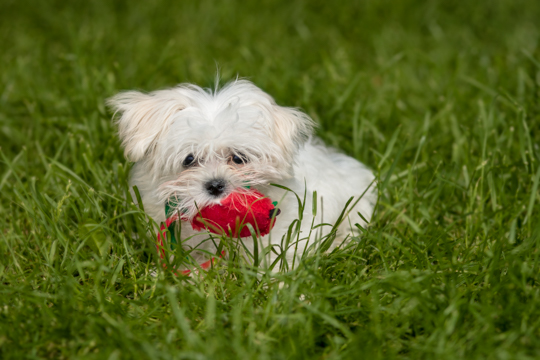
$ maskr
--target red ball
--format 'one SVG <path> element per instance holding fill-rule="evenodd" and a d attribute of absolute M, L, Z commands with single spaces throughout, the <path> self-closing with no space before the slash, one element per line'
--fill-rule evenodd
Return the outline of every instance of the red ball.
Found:
<path fill-rule="evenodd" d="M 238 238 L 238 232 L 240 229 L 240 237 L 246 237 L 251 236 L 251 231 L 245 224 L 250 224 L 255 230 L 257 235 L 263 236 L 269 233 L 273 227 L 275 222 L 275 217 L 280 213 L 279 209 L 276 209 L 271 200 L 256 190 L 250 190 L 246 192 L 234 192 L 217 204 L 200 209 L 200 213 L 194 217 L 191 224 L 194 230 L 198 230 L 207 229 L 211 232 L 221 235 L 231 235 Z"/>

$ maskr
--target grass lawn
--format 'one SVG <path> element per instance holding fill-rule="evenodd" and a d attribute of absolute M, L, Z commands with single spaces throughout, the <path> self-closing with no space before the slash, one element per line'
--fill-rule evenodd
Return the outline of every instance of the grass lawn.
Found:
<path fill-rule="evenodd" d="M 0 359 L 284 359 L 288 358 L 361 359 L 458 359 L 462 358 L 527 359 L 540 358 L 540 0 L 425 1 L 204 1 L 28 1 L 2 0 L 0 10 Z M 237 260 L 225 261 L 202 277 L 175 277 L 165 270 L 152 277 L 156 253 L 143 211 L 126 199 L 128 164 L 124 158 L 104 100 L 122 89 L 154 90 L 186 81 L 212 87 L 218 67 L 224 83 L 238 75 L 250 79 L 284 105 L 301 107 L 318 122 L 320 138 L 372 167 L 379 178 L 380 200 L 370 228 L 348 246 L 326 254 L 312 253 L 291 271 L 276 274 L 254 269 Z"/>

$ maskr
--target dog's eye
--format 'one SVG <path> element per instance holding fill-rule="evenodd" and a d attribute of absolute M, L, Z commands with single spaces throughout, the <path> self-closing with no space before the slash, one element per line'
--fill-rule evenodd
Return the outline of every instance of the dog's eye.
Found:
<path fill-rule="evenodd" d="M 195 159 L 193 155 L 191 154 L 190 154 L 184 159 L 183 164 L 184 167 L 188 167 L 194 165 L 195 163 Z"/>
<path fill-rule="evenodd" d="M 232 157 L 232 161 L 236 164 L 243 164 L 247 163 L 247 159 L 242 155 L 238 155 L 234 154 Z"/>

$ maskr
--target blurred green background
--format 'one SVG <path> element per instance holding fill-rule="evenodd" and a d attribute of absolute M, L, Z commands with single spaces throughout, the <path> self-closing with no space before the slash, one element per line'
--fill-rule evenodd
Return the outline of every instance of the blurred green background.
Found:
<path fill-rule="evenodd" d="M 424 1 L 147 1 L 0 1 L 0 358 L 147 358 L 158 359 L 181 358 L 378 358 L 445 359 L 466 358 L 531 359 L 540 357 L 539 217 L 540 148 L 540 0 Z M 380 201 L 370 229 L 347 248 L 306 259 L 294 270 L 284 274 L 260 274 L 236 261 L 199 279 L 180 279 L 163 270 L 152 278 L 153 239 L 144 235 L 149 225 L 142 212 L 125 199 L 129 166 L 124 159 L 104 99 L 128 88 L 149 91 L 188 82 L 212 88 L 218 71 L 223 83 L 240 76 L 249 79 L 276 98 L 278 104 L 303 108 L 319 125 L 318 134 L 327 143 L 368 164 L 380 178 Z"/>
<path fill-rule="evenodd" d="M 131 2 L 112 1 L 70 2 L 29 2 L 2 1 L 1 43 L 2 95 L 4 113 L 19 115 L 16 121 L 20 121 L 29 106 L 43 115 L 45 121 L 25 120 L 24 124 L 32 126 L 34 136 L 41 134 L 39 125 L 52 125 L 65 133 L 73 118 L 87 118 L 100 110 L 99 115 L 106 118 L 102 100 L 122 89 L 154 90 L 186 81 L 212 87 L 217 69 L 225 82 L 240 76 L 251 80 L 275 97 L 280 104 L 301 107 L 321 124 L 320 136 L 349 152 L 353 151 L 351 131 L 355 103 L 360 103 L 362 112 L 376 129 L 366 131 L 381 132 L 358 140 L 356 151 L 365 158 L 370 156 L 369 145 L 375 145 L 397 125 L 413 136 L 427 111 L 433 113 L 450 104 L 460 109 L 460 121 L 471 120 L 476 104 L 473 98 L 484 95 L 489 99 L 499 87 L 519 92 L 520 77 L 536 68 L 521 51 L 533 54 L 537 51 L 539 5 L 534 1 L 496 1 L 467 3 L 456 1 L 353 1 L 336 4 L 322 1 L 270 1 L 248 2 L 177 1 Z M 21 128 L 11 130 L 3 127 L 3 143 L 20 146 L 29 141 L 28 133 Z M 476 83 L 484 84 L 484 94 Z M 455 99 L 469 99 L 461 104 Z"/>

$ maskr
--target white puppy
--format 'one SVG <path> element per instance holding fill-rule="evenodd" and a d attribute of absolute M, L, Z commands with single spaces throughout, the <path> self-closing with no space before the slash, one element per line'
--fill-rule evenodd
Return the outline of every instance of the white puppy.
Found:
<path fill-rule="evenodd" d="M 121 115 L 118 119 L 119 135 L 128 160 L 135 162 L 131 175 L 130 186 L 138 186 L 146 213 L 158 223 L 166 221 L 165 205 L 170 198 L 177 199 L 178 209 L 182 209 L 184 219 L 190 219 L 197 214 L 197 209 L 217 203 L 233 191 L 246 186 L 254 188 L 279 203 L 280 214 L 271 233 L 261 239 L 261 246 L 278 245 L 266 257 L 271 263 L 281 251 L 285 251 L 289 265 L 295 256 L 301 256 L 307 243 L 312 244 L 330 232 L 332 226 L 324 225 L 311 232 L 312 224 L 335 223 L 350 197 L 355 196 L 356 203 L 340 226 L 335 244 L 357 229 L 355 225 L 366 226 L 362 217 L 370 221 L 376 199 L 373 173 L 357 160 L 326 147 L 312 135 L 314 123 L 308 116 L 298 110 L 277 105 L 273 98 L 247 80 L 236 80 L 218 90 L 203 89 L 195 85 L 187 84 L 146 94 L 134 91 L 120 93 L 109 100 L 109 105 Z M 201 241 L 208 238 L 208 234 L 194 231 L 189 222 L 181 221 L 182 246 L 206 251 L 191 253 L 196 258 L 203 259 L 207 253 L 216 251 L 213 241 Z M 306 192 L 306 202 L 297 243 L 291 243 L 288 249 L 280 248 L 293 220 L 298 218 L 298 203 L 294 194 L 270 184 L 273 183 L 287 187 L 303 198 Z M 314 191 L 317 191 L 317 215 L 313 218 L 312 201 Z M 243 241 L 249 250 L 253 251 L 253 239 Z"/>

